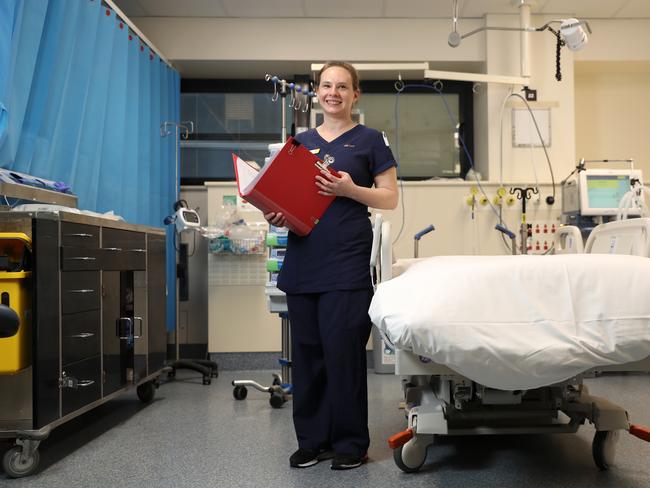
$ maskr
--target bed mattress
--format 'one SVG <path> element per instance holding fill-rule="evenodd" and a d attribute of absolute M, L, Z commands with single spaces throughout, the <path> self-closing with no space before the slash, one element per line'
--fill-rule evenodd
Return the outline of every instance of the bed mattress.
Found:
<path fill-rule="evenodd" d="M 442 256 L 407 262 L 400 276 L 379 284 L 369 311 L 372 321 L 396 347 L 424 356 L 488 387 L 509 390 L 537 388 L 566 380 L 593 367 L 626 363 L 643 359 L 650 355 L 650 259 L 636 256 L 596 254 L 545 256 Z"/>

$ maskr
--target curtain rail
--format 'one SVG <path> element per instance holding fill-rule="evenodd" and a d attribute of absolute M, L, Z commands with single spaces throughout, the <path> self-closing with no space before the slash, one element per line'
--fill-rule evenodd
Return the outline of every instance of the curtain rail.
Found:
<path fill-rule="evenodd" d="M 170 68 L 175 69 L 171 62 L 159 51 L 156 47 L 138 28 L 115 4 L 112 0 L 100 0 L 114 10 L 121 20 L 125 22 L 129 27 L 140 39 L 146 43 L 148 47 L 152 50 L 158 55 L 160 59 L 164 61 Z"/>

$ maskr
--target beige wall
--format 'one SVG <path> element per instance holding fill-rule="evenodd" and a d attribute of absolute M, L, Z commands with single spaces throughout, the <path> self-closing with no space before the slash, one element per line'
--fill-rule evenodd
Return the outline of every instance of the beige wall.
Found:
<path fill-rule="evenodd" d="M 576 95 L 575 99 L 576 115 L 576 157 L 588 159 L 616 159 L 633 158 L 637 167 L 642 169 L 646 179 L 650 178 L 650 61 L 633 63 L 625 62 L 577 63 L 576 72 Z"/>
<path fill-rule="evenodd" d="M 170 61 L 179 60 L 208 60 L 265 61 L 299 60 L 320 61 L 343 58 L 354 61 L 483 61 L 483 39 L 481 34 L 465 40 L 459 48 L 454 49 L 447 46 L 447 37 L 450 31 L 450 21 L 445 19 L 359 19 L 325 18 L 315 19 L 293 18 L 289 19 L 199 18 L 164 18 L 147 17 L 132 19 L 144 33 Z M 479 27 L 483 22 L 472 19 L 463 22 L 463 27 L 469 30 Z"/>

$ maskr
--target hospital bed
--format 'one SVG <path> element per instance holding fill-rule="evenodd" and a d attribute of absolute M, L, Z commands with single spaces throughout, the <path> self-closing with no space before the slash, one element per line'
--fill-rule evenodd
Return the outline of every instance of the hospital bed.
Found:
<path fill-rule="evenodd" d="M 541 433 L 575 433 L 586 420 L 596 427 L 592 448 L 594 461 L 601 470 L 607 470 L 614 462 L 616 441 L 622 430 L 650 442 L 650 430 L 630 423 L 626 410 L 607 399 L 591 395 L 582 380 L 607 371 L 650 371 L 650 312 L 639 319 L 612 321 L 602 324 L 603 334 L 597 333 L 601 323 L 590 329 L 570 315 L 590 312 L 601 318 L 607 306 L 580 302 L 620 285 L 611 276 L 620 276 L 621 266 L 632 266 L 629 286 L 633 286 L 650 274 L 650 219 L 632 219 L 599 225 L 591 234 L 585 246 L 585 253 L 565 256 L 463 256 L 400 260 L 392 264 L 388 223 L 375 225 L 376 234 L 381 228 L 381 243 L 373 248 L 379 257 L 373 259 L 379 284 L 370 309 L 370 316 L 387 343 L 396 345 L 396 374 L 402 376 L 407 428 L 389 439 L 397 466 L 405 472 L 417 472 L 425 462 L 428 448 L 437 435 L 520 434 Z M 491 309 L 490 300 L 498 300 L 500 288 L 506 280 L 513 280 L 511 307 L 515 310 L 533 294 L 545 292 L 545 273 L 552 280 L 567 283 L 567 296 L 581 287 L 588 291 L 566 299 L 570 321 L 561 322 L 561 303 L 546 308 L 548 299 L 525 305 L 533 311 L 534 318 L 527 328 L 520 330 L 489 322 L 494 313 L 502 313 L 514 320 L 517 313 Z M 482 284 L 487 300 L 476 313 L 464 310 L 468 303 L 454 297 L 463 287 L 472 300 L 480 300 L 474 280 Z M 432 308 L 434 323 L 442 310 L 453 309 L 440 315 L 452 324 L 418 324 L 418 311 Z M 638 339 L 612 348 L 611 336 L 627 330 Z M 506 262 L 513 275 L 488 285 Z M 423 286 L 414 286 L 411 275 L 434 277 Z M 467 316 L 472 323 L 456 327 L 458 316 Z M 596 262 L 602 267 L 613 267 L 612 273 L 593 269 Z M 600 296 L 601 303 L 608 304 L 610 296 Z M 537 280 L 530 280 L 529 268 L 533 269 Z M 649 305 L 641 304 L 636 309 L 650 309 Z M 551 288 L 564 286 L 553 281 Z"/>

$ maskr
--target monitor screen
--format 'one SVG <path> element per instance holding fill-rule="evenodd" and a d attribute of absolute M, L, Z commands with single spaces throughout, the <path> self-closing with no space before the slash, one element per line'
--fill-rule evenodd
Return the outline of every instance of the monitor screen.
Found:
<path fill-rule="evenodd" d="M 620 201 L 631 188 L 631 178 L 635 178 L 641 180 L 641 172 L 638 170 L 610 170 L 588 169 L 580 173 L 580 211 L 582 215 L 595 216 L 607 216 L 616 215 Z M 638 210 L 635 211 L 630 209 L 629 214 L 638 214 Z"/>
<path fill-rule="evenodd" d="M 589 207 L 594 208 L 617 208 L 622 198 L 630 189 L 630 179 L 629 175 L 587 175 L 587 187 Z"/>

